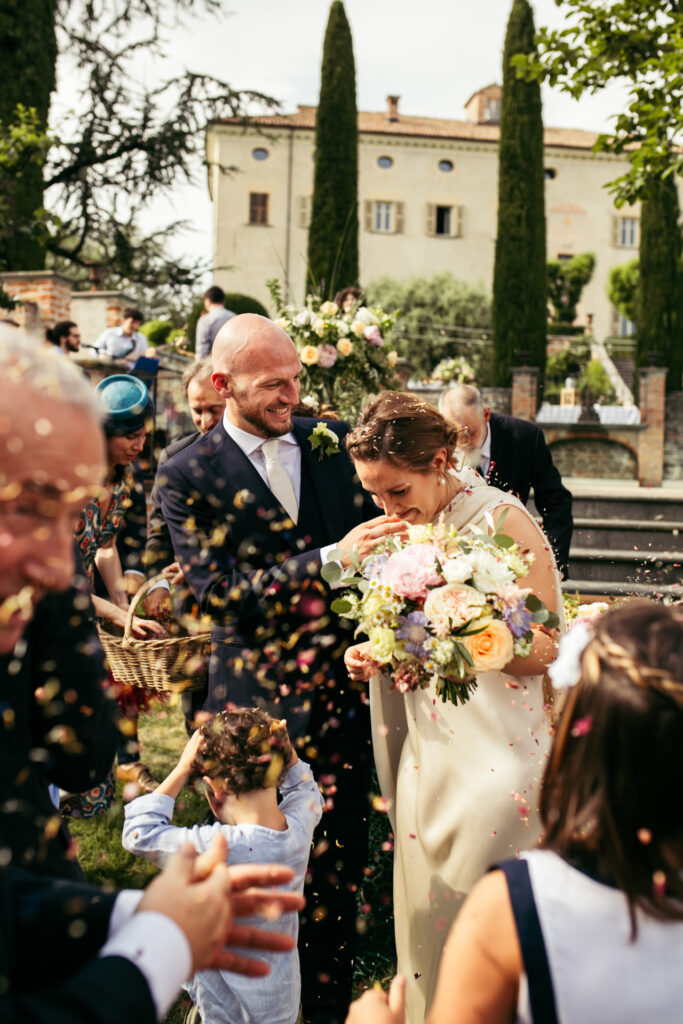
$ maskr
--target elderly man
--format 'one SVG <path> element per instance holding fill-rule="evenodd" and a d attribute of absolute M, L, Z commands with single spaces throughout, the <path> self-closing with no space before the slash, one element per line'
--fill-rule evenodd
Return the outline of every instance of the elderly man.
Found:
<path fill-rule="evenodd" d="M 533 487 L 535 504 L 542 518 L 543 526 L 554 551 L 558 567 L 565 578 L 568 572 L 569 552 L 573 527 L 571 494 L 562 483 L 541 429 L 525 420 L 492 412 L 484 403 L 478 390 L 471 385 L 457 384 L 443 393 L 438 407 L 446 418 L 461 430 L 459 445 L 466 464 L 478 470 L 492 486 L 516 494 L 525 504 Z"/>
<path fill-rule="evenodd" d="M 76 662 L 63 659 L 63 644 L 75 640 L 85 645 L 80 656 L 98 652 L 94 629 L 87 635 L 90 605 L 87 593 L 70 598 L 74 568 L 73 527 L 81 508 L 99 485 L 104 473 L 104 445 L 95 398 L 86 380 L 67 362 L 14 332 L 0 335 L 0 371 L 3 381 L 3 415 L 0 419 L 0 654 L 10 659 L 0 664 L 1 737 L 0 783 L 20 788 L 14 798 L 2 797 L 0 815 L 0 1020 L 32 1020 L 47 1024 L 108 1024 L 126 1018 L 149 1024 L 164 1016 L 184 980 L 196 969 L 213 966 L 245 973 L 263 973 L 255 963 L 221 948 L 226 944 L 287 949 L 289 939 L 233 925 L 233 913 L 252 913 L 265 898 L 229 895 L 252 884 L 288 882 L 292 872 L 255 865 L 233 873 L 224 865 L 227 852 L 222 842 L 204 859 L 186 847 L 146 892 L 107 893 L 84 885 L 33 873 L 60 824 L 55 810 L 44 822 L 39 773 L 53 771 L 55 762 L 79 759 L 82 744 L 91 742 L 87 721 L 98 720 L 98 708 L 81 706 L 96 699 L 96 693 L 82 693 L 82 678 L 70 672 Z M 16 856 L 14 832 L 21 817 L 39 820 L 32 857 L 27 846 Z M 277 894 L 276 911 L 297 909 L 299 900 L 291 894 Z M 59 627 L 75 617 L 82 635 L 60 635 Z M 34 719 L 53 717 L 50 731 L 36 737 Z M 67 727 L 62 716 L 70 705 L 78 709 Z M 47 631 L 37 638 L 29 631 L 42 621 Z M 27 670 L 24 692 L 14 683 Z M 62 598 L 48 605 L 51 594 Z"/>
<path fill-rule="evenodd" d="M 301 364 L 294 343 L 272 320 L 246 313 L 230 320 L 218 333 L 213 352 L 213 386 L 226 403 L 224 418 L 210 433 L 166 462 L 161 490 L 162 507 L 182 570 L 202 609 L 214 622 L 208 706 L 215 709 L 231 704 L 259 704 L 287 718 L 290 733 L 303 744 L 317 776 L 329 787 L 328 806 L 318 830 L 309 897 L 317 923 L 307 922 L 301 932 L 304 1014 L 307 1019 L 344 1020 L 350 992 L 355 931 L 354 888 L 360 883 L 367 850 L 367 798 L 369 779 L 369 721 L 363 694 L 350 685 L 341 658 L 347 637 L 329 607 L 329 593 L 319 574 L 329 550 L 336 548 L 347 565 L 355 549 L 363 558 L 381 538 L 405 528 L 395 517 L 377 516 L 377 508 L 361 491 L 342 443 L 349 425 L 291 416 L 299 400 Z M 315 450 L 313 431 L 326 430 L 322 445 Z"/>

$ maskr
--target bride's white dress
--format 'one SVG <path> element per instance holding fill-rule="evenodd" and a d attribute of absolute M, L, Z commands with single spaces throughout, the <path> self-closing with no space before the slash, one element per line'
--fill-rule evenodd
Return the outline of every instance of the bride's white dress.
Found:
<path fill-rule="evenodd" d="M 432 686 L 401 696 L 385 677 L 377 676 L 369 683 L 374 751 L 382 795 L 386 798 L 395 835 L 394 908 L 399 971 L 407 978 L 407 1024 L 422 1024 L 433 995 L 443 943 L 465 896 L 491 864 L 534 846 L 540 835 L 537 801 L 549 743 L 549 718 L 544 706 L 542 676 L 519 678 L 498 671 L 478 675 L 478 687 L 464 707 L 441 702 Z M 490 487 L 473 474 L 467 476 L 468 484 L 443 511 L 445 522 L 461 529 L 471 524 L 487 532 L 486 514 L 507 505 L 526 510 L 516 498 Z M 548 567 L 554 578 L 560 609 L 560 584 L 552 554 L 548 551 Z"/>

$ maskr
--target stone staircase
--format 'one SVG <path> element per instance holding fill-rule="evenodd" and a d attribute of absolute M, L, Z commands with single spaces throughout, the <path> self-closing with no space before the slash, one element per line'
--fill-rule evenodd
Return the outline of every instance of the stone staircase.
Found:
<path fill-rule="evenodd" d="M 570 578 L 562 584 L 564 591 L 589 595 L 622 596 L 628 595 L 683 598 L 683 491 L 665 488 L 609 487 L 598 481 L 591 487 L 587 481 L 564 480 L 565 484 L 573 493 L 574 530 L 570 555 Z"/>

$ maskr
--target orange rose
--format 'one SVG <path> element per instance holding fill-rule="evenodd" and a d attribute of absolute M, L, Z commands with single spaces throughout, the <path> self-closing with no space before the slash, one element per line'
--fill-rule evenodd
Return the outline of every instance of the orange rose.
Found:
<path fill-rule="evenodd" d="M 513 637 L 506 625 L 501 620 L 489 619 L 481 622 L 481 631 L 469 636 L 463 636 L 459 638 L 461 643 L 467 648 L 474 662 L 473 672 L 500 670 L 513 658 Z"/>

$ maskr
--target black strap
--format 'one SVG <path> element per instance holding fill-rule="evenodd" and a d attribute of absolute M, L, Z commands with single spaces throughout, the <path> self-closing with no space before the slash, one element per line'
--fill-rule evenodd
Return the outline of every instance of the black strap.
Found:
<path fill-rule="evenodd" d="M 531 1013 L 534 1024 L 558 1024 L 555 999 L 543 935 L 531 884 L 528 863 L 524 858 L 502 862 L 496 865 L 505 875 L 518 934 L 529 991 Z"/>

